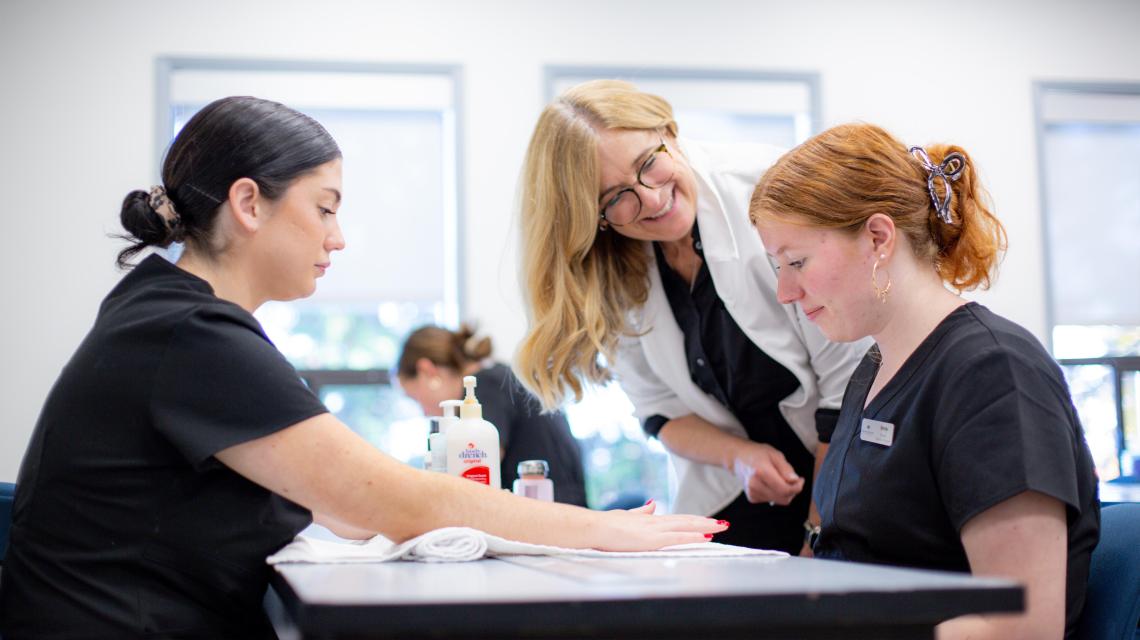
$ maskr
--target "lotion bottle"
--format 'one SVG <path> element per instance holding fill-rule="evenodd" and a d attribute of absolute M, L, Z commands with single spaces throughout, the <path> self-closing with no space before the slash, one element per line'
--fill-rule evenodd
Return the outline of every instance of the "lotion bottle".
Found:
<path fill-rule="evenodd" d="M 499 448 L 499 435 L 496 427 L 482 418 L 481 406 L 478 402 L 474 390 L 476 382 L 475 376 L 467 376 L 462 379 L 465 389 L 465 397 L 459 409 L 460 416 L 458 420 L 447 427 L 446 437 L 447 457 L 447 473 L 472 480 L 497 489 L 501 489 L 501 462 Z"/>

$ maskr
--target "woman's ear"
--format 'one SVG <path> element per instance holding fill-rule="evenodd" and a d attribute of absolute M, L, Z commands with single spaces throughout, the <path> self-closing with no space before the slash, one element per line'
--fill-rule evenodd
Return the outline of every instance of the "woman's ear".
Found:
<path fill-rule="evenodd" d="M 872 252 L 877 256 L 883 255 L 889 258 L 892 254 L 896 244 L 897 232 L 893 219 L 885 214 L 877 213 L 869 217 L 864 226 L 864 231 L 871 246 Z"/>
<path fill-rule="evenodd" d="M 228 193 L 227 202 L 232 216 L 239 228 L 248 232 L 256 231 L 265 215 L 264 206 L 260 201 L 260 189 L 257 183 L 249 178 L 240 178 L 231 185 Z"/>
<path fill-rule="evenodd" d="M 415 366 L 417 377 L 422 376 L 426 376 L 430 379 L 439 376 L 438 367 L 429 359 L 425 357 L 421 357 L 416 360 Z"/>

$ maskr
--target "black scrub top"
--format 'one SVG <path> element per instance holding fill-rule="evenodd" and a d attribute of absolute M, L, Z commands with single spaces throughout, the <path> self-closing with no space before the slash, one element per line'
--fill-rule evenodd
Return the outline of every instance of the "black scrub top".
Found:
<path fill-rule="evenodd" d="M 587 507 L 584 476 L 580 447 L 571 432 L 565 415 L 561 412 L 543 413 L 540 405 L 505 365 L 495 364 L 476 373 L 476 394 L 482 407 L 483 418 L 498 428 L 501 448 L 504 454 L 501 466 L 501 479 L 504 488 L 510 489 L 518 477 L 517 466 L 520 461 L 537 459 L 546 460 L 550 469 L 548 477 L 553 482 L 555 502 Z"/>
<path fill-rule="evenodd" d="M 209 637 L 275 638 L 261 605 L 270 574 L 264 561 L 311 521 L 309 511 L 264 489 L 220 464 L 213 455 L 231 446 L 265 436 L 326 411 L 246 310 L 214 296 L 210 284 L 153 255 L 128 274 L 102 303 L 96 322 L 50 391 L 20 468 L 11 537 L 0 586 L 0 629 L 5 640 L 75 638 Z"/>
<path fill-rule="evenodd" d="M 694 224 L 692 232 L 693 247 L 702 261 L 692 287 L 668 266 L 660 246 L 654 243 L 657 266 L 667 300 L 684 337 L 684 345 L 691 380 L 704 392 L 715 398 L 737 418 L 752 441 L 769 444 L 782 452 L 798 474 L 805 479 L 805 488 L 787 507 L 749 503 L 743 494 L 713 517 L 730 521 L 732 527 L 714 537 L 714 541 L 743 546 L 783 550 L 797 555 L 803 544 L 803 523 L 807 518 L 811 495 L 814 458 L 782 415 L 778 404 L 801 386 L 794 374 L 759 348 L 740 327 L 720 299 L 705 260 L 698 225 Z M 829 439 L 838 411 L 822 410 L 817 413 L 817 428 L 823 442 Z M 656 436 L 667 421 L 667 417 L 656 415 L 646 419 L 642 425 L 648 435 Z"/>
<path fill-rule="evenodd" d="M 834 437 L 818 478 L 814 496 L 822 518 L 822 532 L 814 550 L 816 557 L 913 567 L 969 572 L 970 568 L 960 537 L 961 528 L 975 515 L 1027 490 L 1054 497 L 1066 506 L 1068 539 L 1066 637 L 1072 637 L 1084 600 L 1091 552 L 1099 536 L 1099 509 L 1093 463 L 1062 372 L 1038 341 L 1028 331 L 973 302 L 951 312 L 911 355 L 864 411 L 863 405 L 878 369 L 878 349 L 873 349 L 855 371 L 847 389 Z M 864 418 L 891 425 L 890 444 L 868 441 L 862 433 Z"/>

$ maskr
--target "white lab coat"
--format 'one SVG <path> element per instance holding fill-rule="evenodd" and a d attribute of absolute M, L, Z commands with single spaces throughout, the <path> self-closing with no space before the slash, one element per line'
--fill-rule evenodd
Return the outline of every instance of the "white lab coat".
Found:
<path fill-rule="evenodd" d="M 697 216 L 705 260 L 715 287 L 731 316 L 753 343 L 796 376 L 801 387 L 778 404 L 782 414 L 809 452 L 815 452 L 819 444 L 814 417 L 817 408 L 839 408 L 849 377 L 871 344 L 867 339 L 854 343 L 830 343 L 795 305 L 783 305 L 776 301 L 776 272 L 748 218 L 748 206 L 753 189 L 761 174 L 782 154 L 782 149 L 764 145 L 715 145 L 682 140 L 678 144 L 693 169 L 697 185 Z M 658 414 L 672 420 L 693 413 L 729 433 L 748 439 L 745 431 L 735 416 L 715 398 L 706 394 L 691 381 L 682 335 L 664 292 L 650 243 L 645 244 L 650 260 L 650 289 L 645 306 L 631 312 L 631 330 L 641 336 L 621 338 L 613 366 L 618 380 L 632 402 L 639 420 Z M 733 473 L 718 466 L 695 463 L 677 455 L 670 455 L 678 479 L 673 511 L 709 516 L 721 511 L 742 492 L 743 486 Z"/>

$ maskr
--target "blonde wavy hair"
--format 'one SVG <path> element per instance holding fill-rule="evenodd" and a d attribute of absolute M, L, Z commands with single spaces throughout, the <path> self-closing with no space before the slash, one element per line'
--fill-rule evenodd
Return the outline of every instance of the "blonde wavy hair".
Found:
<path fill-rule="evenodd" d="M 611 363 L 620 336 L 628 332 L 627 312 L 644 304 L 648 294 L 648 258 L 642 241 L 629 239 L 613 231 L 599 234 L 599 202 L 600 174 L 597 151 L 598 132 L 611 129 L 664 131 L 675 139 L 677 132 L 671 105 L 662 98 L 639 91 L 630 83 L 613 80 L 596 80 L 577 85 L 563 93 L 542 111 L 528 146 L 521 183 L 521 243 L 523 291 L 528 310 L 528 332 L 516 353 L 514 365 L 516 375 L 540 400 L 547 410 L 557 408 L 570 394 L 580 400 L 585 382 L 600 384 L 612 378 L 599 356 Z"/>

